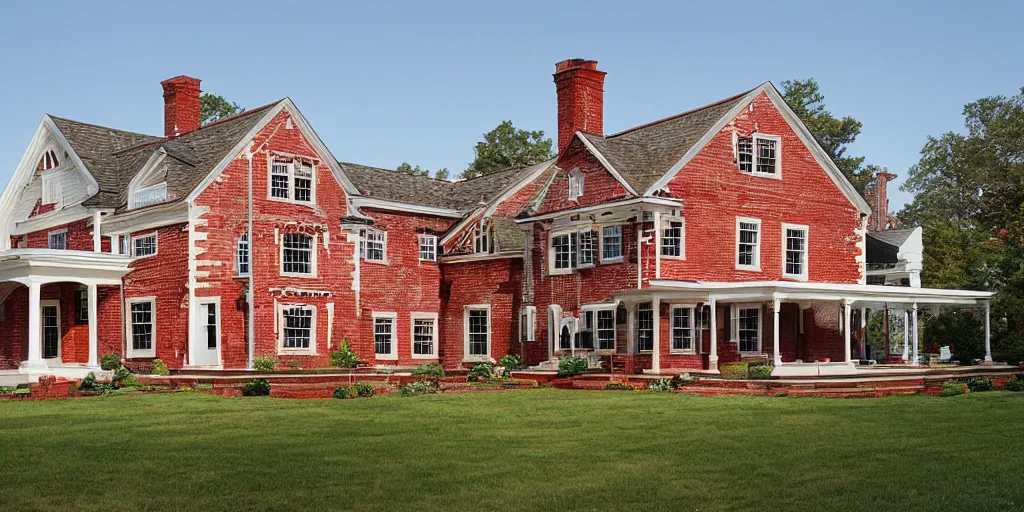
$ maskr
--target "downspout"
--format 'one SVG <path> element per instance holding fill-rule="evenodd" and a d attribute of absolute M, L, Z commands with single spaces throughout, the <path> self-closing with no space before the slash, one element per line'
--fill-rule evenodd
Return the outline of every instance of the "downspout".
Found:
<path fill-rule="evenodd" d="M 253 152 L 247 150 L 246 154 L 248 161 L 248 222 L 247 229 L 249 260 L 247 295 L 246 299 L 248 306 L 248 350 L 247 369 L 252 370 L 254 367 L 254 338 L 255 334 L 254 323 L 254 264 L 255 260 L 254 255 L 255 239 L 253 227 Z"/>
<path fill-rule="evenodd" d="M 637 254 L 637 289 L 642 289 L 642 250 L 643 226 L 643 213 L 642 209 L 637 211 L 636 227 L 637 237 L 637 244 L 636 248 Z"/>

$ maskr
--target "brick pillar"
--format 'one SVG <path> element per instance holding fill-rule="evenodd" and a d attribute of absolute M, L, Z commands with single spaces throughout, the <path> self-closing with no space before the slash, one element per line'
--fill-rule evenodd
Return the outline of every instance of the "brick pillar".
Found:
<path fill-rule="evenodd" d="M 606 73 L 598 70 L 596 61 L 580 59 L 569 59 L 556 64 L 556 71 L 553 75 L 557 93 L 558 149 L 560 154 L 572 139 L 576 131 L 603 136 L 603 86 Z"/>
<path fill-rule="evenodd" d="M 201 80 L 182 75 L 162 82 L 165 111 L 165 137 L 173 137 L 186 134 L 199 128 L 201 124 L 200 89 Z"/>

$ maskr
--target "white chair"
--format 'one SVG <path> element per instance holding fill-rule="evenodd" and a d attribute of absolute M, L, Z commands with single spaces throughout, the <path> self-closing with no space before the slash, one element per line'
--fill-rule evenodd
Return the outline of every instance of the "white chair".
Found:
<path fill-rule="evenodd" d="M 952 356 L 951 351 L 949 346 L 940 347 L 939 363 L 958 365 L 960 361 L 952 360 Z"/>

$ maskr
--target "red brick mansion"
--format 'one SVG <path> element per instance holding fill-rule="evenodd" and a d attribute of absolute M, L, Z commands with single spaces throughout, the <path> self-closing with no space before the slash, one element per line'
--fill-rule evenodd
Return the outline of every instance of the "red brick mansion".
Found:
<path fill-rule="evenodd" d="M 173 368 L 246 369 L 259 357 L 275 357 L 281 366 L 326 367 L 330 354 L 346 342 L 367 365 L 396 370 L 432 361 L 458 368 L 516 353 L 533 366 L 567 354 L 584 355 L 646 372 L 714 371 L 724 362 L 755 358 L 772 362 L 776 376 L 853 372 L 858 360 L 878 357 L 850 336 L 861 308 L 893 308 L 915 325 L 918 309 L 946 303 L 987 309 L 989 293 L 886 285 L 885 277 L 868 285 L 870 208 L 769 82 L 714 103 L 613 134 L 604 132 L 604 75 L 595 62 L 573 59 L 555 65 L 558 156 L 539 164 L 452 183 L 354 164 L 328 149 L 289 98 L 202 126 L 200 122 L 200 81 L 183 76 L 162 82 L 166 118 L 162 136 L 140 134 L 45 115 L 0 199 L 3 250 L 0 254 L 0 370 L 30 377 L 51 373 L 79 375 L 96 369 L 99 356 L 114 351 L 141 368 L 157 357 Z M 909 360 L 915 356 L 905 343 L 882 357 Z M 878 245 L 896 260 L 902 241 Z"/>

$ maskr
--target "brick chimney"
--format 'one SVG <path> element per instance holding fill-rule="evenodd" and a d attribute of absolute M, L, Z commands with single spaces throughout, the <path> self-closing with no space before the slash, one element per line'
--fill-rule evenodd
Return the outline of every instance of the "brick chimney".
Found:
<path fill-rule="evenodd" d="M 173 137 L 186 134 L 201 127 L 200 86 L 201 80 L 182 75 L 160 82 L 163 88 L 165 123 L 165 137 Z"/>
<path fill-rule="evenodd" d="M 576 131 L 603 136 L 603 86 L 606 73 L 597 69 L 597 61 L 578 59 L 569 59 L 556 64 L 556 70 L 553 76 L 556 85 L 558 109 L 558 150 L 560 154 L 571 141 Z"/>
<path fill-rule="evenodd" d="M 889 207 L 887 195 L 887 184 L 898 176 L 888 172 L 887 168 L 884 168 L 876 174 L 876 178 L 874 200 L 874 204 L 870 205 L 873 211 L 870 227 L 872 231 L 883 231 L 888 228 L 889 220 Z"/>

